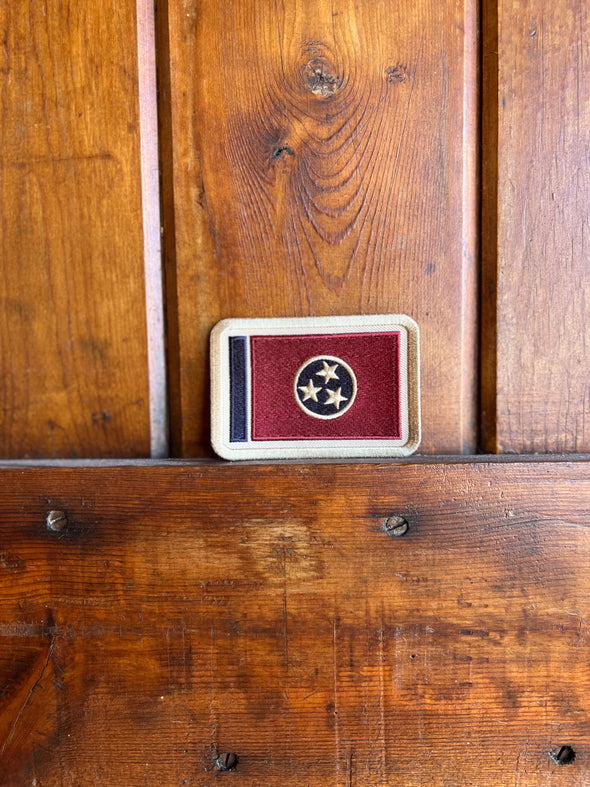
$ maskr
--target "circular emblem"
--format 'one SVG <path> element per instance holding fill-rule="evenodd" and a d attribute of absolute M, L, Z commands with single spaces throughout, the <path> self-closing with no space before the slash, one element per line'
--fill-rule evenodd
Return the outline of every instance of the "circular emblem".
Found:
<path fill-rule="evenodd" d="M 294 385 L 294 392 L 297 403 L 306 414 L 312 417 L 320 419 L 331 419 L 339 417 L 349 410 L 355 399 L 357 388 L 356 378 L 351 367 L 340 359 L 332 356 L 325 355 L 311 358 L 302 365 L 295 376 Z"/>

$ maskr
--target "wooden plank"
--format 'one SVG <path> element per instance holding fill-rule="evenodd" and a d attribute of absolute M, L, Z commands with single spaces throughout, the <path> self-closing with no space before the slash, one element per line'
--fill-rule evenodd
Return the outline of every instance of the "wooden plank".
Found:
<path fill-rule="evenodd" d="M 208 452 L 207 336 L 220 318 L 405 312 L 417 320 L 422 332 L 423 452 L 470 452 L 475 446 L 474 410 L 475 384 L 475 165 L 476 15 L 474 3 L 380 3 L 333 0 L 235 1 L 223 4 L 168 0 L 159 13 L 161 43 L 165 214 L 173 452 L 179 456 L 198 456 Z"/>
<path fill-rule="evenodd" d="M 401 785 L 585 785 L 590 779 L 590 674 L 588 666 L 590 599 L 590 462 L 532 462 L 377 465 L 182 465 L 163 467 L 14 468 L 1 470 L 0 527 L 0 757 L 3 785 L 208 785 L 224 782 L 249 786 Z M 406 517 L 410 528 L 404 536 L 388 537 L 382 525 L 391 514 Z M 51 508 L 66 512 L 63 530 L 48 531 L 44 519 Z M 554 763 L 548 752 L 570 745 L 576 759 L 565 766 Z M 216 757 L 234 753 L 240 760 L 234 773 L 218 771 Z"/>
<path fill-rule="evenodd" d="M 584 68 L 589 56 L 590 22 L 586 4 L 569 0 L 528 0 L 515 4 L 485 3 L 484 85 L 489 89 L 484 104 L 484 297 L 483 336 L 484 382 L 482 401 L 484 416 L 484 448 L 489 451 L 538 452 L 581 452 L 590 450 L 590 421 L 585 420 L 590 404 L 590 367 L 588 363 L 590 271 L 587 254 L 590 194 L 587 153 L 590 142 L 590 87 Z"/>
<path fill-rule="evenodd" d="M 144 283 L 139 128 L 136 13 L 135 2 L 66 3 L 2 3 L 0 25 L 6 36 L 0 53 L 3 82 L 2 115 L 0 119 L 0 195 L 2 210 L 0 245 L 0 325 L 2 369 L 0 388 L 0 455 L 7 457 L 146 456 L 150 453 L 149 404 Z"/>

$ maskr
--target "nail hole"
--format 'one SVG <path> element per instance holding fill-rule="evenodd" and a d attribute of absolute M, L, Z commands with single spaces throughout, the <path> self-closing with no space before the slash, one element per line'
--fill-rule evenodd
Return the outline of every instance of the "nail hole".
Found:
<path fill-rule="evenodd" d="M 573 763 L 576 757 L 576 754 L 572 747 L 568 745 L 563 745 L 555 748 L 549 752 L 551 759 L 558 765 L 565 765 Z"/>

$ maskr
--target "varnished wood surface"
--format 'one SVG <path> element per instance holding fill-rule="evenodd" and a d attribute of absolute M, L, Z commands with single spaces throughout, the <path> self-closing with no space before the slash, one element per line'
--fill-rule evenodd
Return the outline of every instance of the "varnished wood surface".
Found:
<path fill-rule="evenodd" d="M 484 3 L 484 217 L 483 390 L 482 405 L 485 429 L 485 450 L 521 452 L 574 452 L 590 450 L 590 421 L 586 417 L 589 406 L 590 366 L 588 362 L 590 270 L 588 255 L 590 187 L 587 153 L 590 142 L 590 83 L 587 76 L 590 24 L 586 3 L 566 1 L 529 0 L 518 4 Z"/>
<path fill-rule="evenodd" d="M 5 787 L 69 785 L 317 785 L 453 785 L 487 787 L 502 785 L 586 785 L 590 779 L 590 674 L 588 658 L 590 587 L 590 463 L 528 462 L 337 465 L 193 465 L 160 467 L 14 468 L 0 471 L 0 767 Z M 405 536 L 390 539 L 383 530 L 383 519 L 394 514 L 406 517 L 411 527 Z M 61 532 L 47 531 L 44 518 L 51 509 L 64 510 L 68 521 Z M 555 765 L 548 753 L 567 744 L 577 753 L 573 764 Z M 235 772 L 221 772 L 213 765 L 217 755 L 231 753 L 240 758 Z"/>
<path fill-rule="evenodd" d="M 2 94 L 0 122 L 0 198 L 3 210 L 0 237 L 0 455 L 5 457 L 146 456 L 150 453 L 149 408 L 143 257 L 135 2 L 3 3 L 0 10 Z"/>
<path fill-rule="evenodd" d="M 470 452 L 475 446 L 475 284 L 474 280 L 475 222 L 476 65 L 475 10 L 472 3 L 396 3 L 251 0 L 225 3 L 170 0 L 159 10 L 166 255 L 168 275 L 169 357 L 173 455 L 196 456 L 208 452 L 207 337 L 217 319 L 234 316 L 263 317 L 368 313 L 407 313 L 419 322 L 422 338 L 423 452 Z"/>

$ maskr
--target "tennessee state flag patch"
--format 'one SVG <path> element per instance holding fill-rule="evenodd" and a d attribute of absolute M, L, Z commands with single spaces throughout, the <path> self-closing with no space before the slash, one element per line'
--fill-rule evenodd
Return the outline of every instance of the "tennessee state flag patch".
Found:
<path fill-rule="evenodd" d="M 227 319 L 217 324 L 211 334 L 211 424 L 213 449 L 222 457 L 228 459 L 311 458 L 318 457 L 396 457 L 413 453 L 420 443 L 419 332 L 416 323 L 406 315 L 363 315 L 358 316 L 279 319 Z"/>

